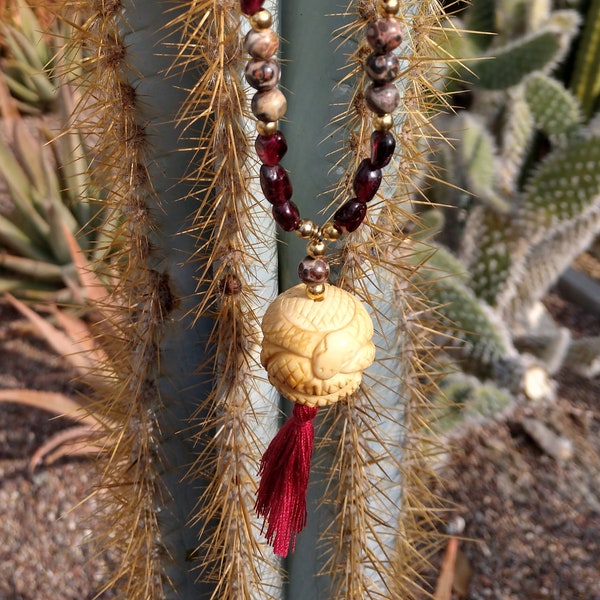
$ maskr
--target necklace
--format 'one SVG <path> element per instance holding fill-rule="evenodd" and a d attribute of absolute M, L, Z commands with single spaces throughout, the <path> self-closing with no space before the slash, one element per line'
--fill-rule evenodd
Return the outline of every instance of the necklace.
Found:
<path fill-rule="evenodd" d="M 251 28 L 244 40 L 244 48 L 251 57 L 245 68 L 246 82 L 257 91 L 251 101 L 251 112 L 257 118 L 255 148 L 260 162 L 260 185 L 266 199 L 272 206 L 272 215 L 278 226 L 307 240 L 307 254 L 298 267 L 298 274 L 302 283 L 279 295 L 266 311 L 262 322 L 263 340 L 261 360 L 271 382 L 282 395 L 295 403 L 291 417 L 273 440 L 263 456 L 259 473 L 261 477 L 255 509 L 265 520 L 266 536 L 277 554 L 284 557 L 294 548 L 296 535 L 304 528 L 307 519 L 306 496 L 314 435 L 313 421 L 318 408 L 345 399 L 359 387 L 363 371 L 374 361 L 373 324 L 367 310 L 355 296 L 327 282 L 330 270 L 326 257 L 326 245 L 357 229 L 365 219 L 368 204 L 375 196 L 382 181 L 382 170 L 391 160 L 396 144 L 392 131 L 394 111 L 400 102 L 399 94 L 394 82 L 400 71 L 399 59 L 393 52 L 402 42 L 400 21 L 395 17 L 399 11 L 399 0 L 381 0 L 379 7 L 380 16 L 366 25 L 366 39 L 372 51 L 364 62 L 364 69 L 371 82 L 365 91 L 366 104 L 373 114 L 373 131 L 370 142 L 370 156 L 361 161 L 354 175 L 352 185 L 354 196 L 339 207 L 331 220 L 320 226 L 309 219 L 301 218 L 299 209 L 291 199 L 293 190 L 287 171 L 280 163 L 287 150 L 287 140 L 278 128 L 278 122 L 286 113 L 287 101 L 279 88 L 280 68 L 274 56 L 279 46 L 279 36 L 272 28 L 272 14 L 263 8 L 264 0 L 240 0 L 240 11 L 248 18 Z"/>

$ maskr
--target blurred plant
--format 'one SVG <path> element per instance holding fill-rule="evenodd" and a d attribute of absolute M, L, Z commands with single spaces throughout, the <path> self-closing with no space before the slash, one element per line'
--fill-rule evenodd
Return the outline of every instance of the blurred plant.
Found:
<path fill-rule="evenodd" d="M 597 47 L 600 2 L 592 2 L 584 16 L 575 10 L 555 9 L 549 0 L 538 0 L 526 3 L 507 0 L 480 0 L 462 13 L 457 27 L 496 35 L 470 34 L 459 39 L 450 30 L 451 45 L 473 60 L 449 74 L 448 84 L 465 110 L 440 118 L 436 127 L 453 133 L 451 143 L 440 145 L 436 163 L 444 183 L 434 184 L 427 194 L 430 199 L 446 208 L 436 238 L 440 246 L 427 267 L 417 274 L 431 282 L 430 302 L 447 324 L 454 346 L 458 347 L 459 368 L 514 394 L 524 392 L 528 397 L 539 398 L 551 395 L 552 387 L 548 375 L 558 371 L 568 352 L 570 337 L 568 330 L 556 326 L 539 301 L 572 261 L 593 242 L 600 229 L 600 133 L 592 126 L 597 114 L 588 108 L 597 105 L 597 68 L 591 68 Z M 569 74 L 561 65 L 574 45 L 577 45 L 574 89 L 581 90 L 576 97 L 559 77 Z M 465 395 L 463 383 L 446 387 L 451 397 Z M 470 83 L 459 95 L 459 78 Z M 583 36 L 577 38 L 581 22 L 587 23 Z M 480 389 L 471 382 L 468 387 L 470 396 Z"/>
<path fill-rule="evenodd" d="M 57 54 L 56 42 L 61 37 L 49 36 L 47 28 L 43 27 L 35 13 L 24 0 L 16 0 L 15 6 L 4 10 L 14 18 L 0 21 L 0 33 L 6 47 L 7 57 L 0 61 L 0 69 L 4 80 L 13 95 L 17 100 L 19 110 L 24 113 L 39 114 L 52 106 L 58 95 L 58 82 L 54 67 Z"/>

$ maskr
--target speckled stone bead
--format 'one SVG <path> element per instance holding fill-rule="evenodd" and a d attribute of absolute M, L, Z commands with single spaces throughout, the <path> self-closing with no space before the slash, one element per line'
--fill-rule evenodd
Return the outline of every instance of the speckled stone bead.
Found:
<path fill-rule="evenodd" d="M 363 221 L 366 215 L 367 205 L 363 202 L 356 199 L 351 199 L 342 205 L 335 213 L 333 219 L 334 223 L 341 231 L 349 233 L 355 231 Z"/>
<path fill-rule="evenodd" d="M 287 202 L 291 197 L 293 193 L 293 188 L 286 170 L 281 165 L 271 166 L 263 164 L 260 169 L 260 182 L 263 193 L 268 202 L 274 205 L 280 205 Z"/>
<path fill-rule="evenodd" d="M 299 226 L 301 220 L 298 207 L 291 201 L 287 201 L 287 202 L 273 206 L 272 212 L 274 220 L 283 230 L 288 232 L 293 231 Z"/>
<path fill-rule="evenodd" d="M 244 45 L 245 51 L 254 58 L 259 59 L 269 59 L 277 52 L 279 45 L 279 36 L 273 29 L 257 30 L 252 29 L 245 35 Z"/>
<path fill-rule="evenodd" d="M 380 186 L 382 179 L 382 170 L 373 166 L 370 159 L 366 158 L 360 163 L 353 180 L 353 189 L 357 199 L 361 202 L 368 202 L 375 196 Z"/>
<path fill-rule="evenodd" d="M 251 111 L 258 120 L 266 122 L 273 122 L 278 120 L 284 116 L 287 108 L 287 102 L 285 97 L 279 89 L 275 88 L 270 90 L 262 92 L 257 92 L 253 97 L 251 101 Z"/>
<path fill-rule="evenodd" d="M 314 258 L 307 256 L 299 263 L 298 270 L 298 276 L 301 281 L 306 284 L 317 283 L 322 283 L 326 282 L 329 276 L 330 269 L 326 260 L 322 258 Z"/>
<path fill-rule="evenodd" d="M 400 98 L 399 93 L 396 87 L 393 83 L 389 83 L 379 86 L 372 84 L 367 88 L 365 95 L 366 102 L 369 109 L 378 115 L 392 114 L 399 104 Z"/>
<path fill-rule="evenodd" d="M 401 44 L 402 40 L 401 26 L 399 21 L 392 17 L 378 19 L 368 24 L 366 31 L 367 41 L 375 53 L 382 54 L 390 52 L 396 48 Z"/>
<path fill-rule="evenodd" d="M 395 150 L 396 142 L 393 134 L 389 131 L 374 131 L 371 136 L 371 162 L 374 167 L 378 168 L 382 168 L 388 165 Z"/>
<path fill-rule="evenodd" d="M 240 7 L 242 12 L 247 15 L 252 15 L 261 10 L 263 6 L 265 0 L 240 0 Z"/>
<path fill-rule="evenodd" d="M 287 143 L 283 134 L 278 130 L 273 135 L 269 136 L 258 135 L 255 141 L 255 150 L 262 163 L 269 166 L 275 166 L 279 163 L 287 151 Z"/>
<path fill-rule="evenodd" d="M 372 81 L 377 84 L 381 84 L 391 82 L 398 77 L 400 70 L 400 65 L 398 57 L 391 53 L 382 54 L 372 53 L 367 58 L 365 64 L 365 72 Z"/>
<path fill-rule="evenodd" d="M 273 89 L 279 81 L 280 77 L 280 68 L 276 61 L 269 59 L 265 60 L 259 59 L 253 59 L 248 62 L 245 69 L 245 76 L 246 80 L 250 86 L 259 91 L 264 91 Z"/>

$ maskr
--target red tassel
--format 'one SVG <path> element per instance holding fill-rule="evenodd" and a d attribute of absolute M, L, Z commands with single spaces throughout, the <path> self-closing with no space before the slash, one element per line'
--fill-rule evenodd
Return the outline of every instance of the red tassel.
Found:
<path fill-rule="evenodd" d="M 261 479 L 255 506 L 257 513 L 265 519 L 267 541 L 273 546 L 274 553 L 282 557 L 287 556 L 289 550 L 294 551 L 296 536 L 304 527 L 307 519 L 306 498 L 314 437 L 314 430 L 312 422 L 317 413 L 317 408 L 295 404 L 292 415 L 275 437 L 263 455 L 259 472 Z"/>

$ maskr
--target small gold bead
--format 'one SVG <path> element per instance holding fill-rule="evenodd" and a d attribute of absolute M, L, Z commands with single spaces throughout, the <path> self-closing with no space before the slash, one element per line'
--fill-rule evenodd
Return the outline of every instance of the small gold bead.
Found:
<path fill-rule="evenodd" d="M 321 231 L 324 238 L 329 241 L 337 241 L 342 235 L 342 231 L 331 221 L 327 221 L 323 226 Z"/>
<path fill-rule="evenodd" d="M 398 14 L 400 9 L 400 4 L 399 0 L 382 0 L 379 5 L 380 12 L 384 16 L 392 16 Z"/>
<path fill-rule="evenodd" d="M 378 131 L 386 131 L 391 130 L 394 124 L 394 120 L 392 115 L 388 113 L 383 115 L 374 115 L 372 121 L 374 128 Z"/>
<path fill-rule="evenodd" d="M 306 219 L 302 219 L 297 229 L 296 228 L 296 233 L 298 237 L 305 238 L 309 238 L 317 232 L 318 228 L 315 223 L 311 220 Z"/>
<path fill-rule="evenodd" d="M 253 14 L 249 19 L 250 24 L 253 29 L 258 31 L 267 29 L 272 26 L 272 14 L 267 10 L 263 9 Z"/>
<path fill-rule="evenodd" d="M 325 284 L 319 283 L 321 284 L 310 284 L 306 286 L 306 293 L 309 299 L 316 300 L 323 300 L 325 292 Z"/>
<path fill-rule="evenodd" d="M 277 132 L 278 128 L 278 121 L 268 122 L 258 120 L 256 124 L 256 127 L 258 134 L 264 137 L 269 137 L 273 135 Z"/>
<path fill-rule="evenodd" d="M 307 254 L 313 258 L 317 258 L 325 255 L 326 251 L 326 243 L 322 239 L 314 238 L 308 242 L 307 247 Z"/>

